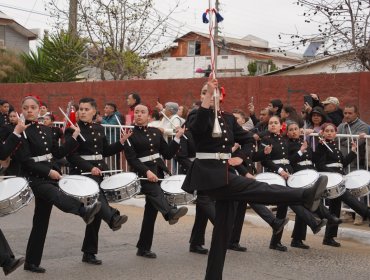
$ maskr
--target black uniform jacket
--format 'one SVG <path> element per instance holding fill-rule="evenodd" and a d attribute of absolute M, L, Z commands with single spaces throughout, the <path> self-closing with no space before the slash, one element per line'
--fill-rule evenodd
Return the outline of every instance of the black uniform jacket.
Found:
<path fill-rule="evenodd" d="M 222 111 L 218 112 L 218 119 L 221 127 L 222 135 L 220 138 L 213 138 L 212 133 L 215 117 L 214 110 L 201 107 L 197 110 L 193 111 L 189 114 L 186 125 L 193 135 L 196 148 L 196 152 L 209 153 L 230 153 L 235 142 L 242 144 L 254 142 L 253 134 L 243 129 L 236 121 L 235 117 L 231 114 Z M 228 185 L 228 178 L 229 166 L 227 160 L 201 159 L 195 159 L 189 169 L 182 188 L 186 191 L 191 193 L 195 190 L 209 190 L 219 188 Z"/>
<path fill-rule="evenodd" d="M 53 165 L 53 161 L 51 160 L 36 162 L 31 158 L 33 157 L 46 155 L 51 153 L 55 159 L 59 159 L 64 157 L 78 147 L 78 142 L 72 136 L 65 144 L 60 146 L 53 136 L 52 129 L 36 122 L 28 122 L 27 120 L 26 124 L 31 123 L 31 124 L 25 131 L 27 138 L 26 140 L 22 134 L 22 139 L 23 145 L 16 151 L 16 159 L 21 164 L 26 176 L 47 179 L 50 172 L 53 169 L 57 170 Z"/>
<path fill-rule="evenodd" d="M 195 158 L 196 153 L 194 139 L 191 133 L 187 130 L 185 134 L 188 139 L 186 139 L 183 137 L 181 137 L 180 142 L 180 147 L 176 155 L 176 160 L 178 161 L 180 173 L 182 174 L 186 174 L 190 167 L 192 163 L 192 162 L 191 158 Z"/>
<path fill-rule="evenodd" d="M 0 141 L 0 160 L 4 160 L 8 157 L 14 152 L 16 148 L 18 148 L 21 143 L 21 138 L 17 136 L 13 133 L 9 133 L 5 138 L 4 136 L 5 139 Z"/>
<path fill-rule="evenodd" d="M 160 130 L 157 128 L 145 126 L 135 126 L 133 129 L 133 133 L 129 139 L 131 146 L 126 143 L 124 148 L 126 159 L 130 166 L 133 172 L 137 172 L 140 177 L 147 177 L 146 172 L 149 170 L 158 176 L 162 176 L 163 171 L 169 174 L 169 172 L 162 158 L 158 158 L 151 161 L 142 162 L 138 159 L 144 157 L 159 153 L 161 155 L 166 159 L 171 159 L 177 152 L 180 146 L 178 143 L 172 140 L 169 144 L 165 141 Z"/>
<path fill-rule="evenodd" d="M 316 150 L 314 154 L 314 158 L 317 170 L 324 172 L 336 172 L 341 174 L 345 174 L 344 168 L 350 164 L 357 156 L 352 150 L 345 158 L 338 148 L 336 141 L 330 141 L 326 141 L 326 142 L 333 152 L 330 151 L 323 143 L 319 143 Z M 333 163 L 341 163 L 344 167 L 327 167 L 326 165 Z"/>
<path fill-rule="evenodd" d="M 75 151 L 67 156 L 67 160 L 71 163 L 70 174 L 80 174 L 84 172 L 90 172 L 93 167 L 96 167 L 103 171 L 108 169 L 108 167 L 104 160 L 104 157 L 108 157 L 118 153 L 123 150 L 125 144 L 123 145 L 118 141 L 109 145 L 105 135 L 104 128 L 102 125 L 94 123 L 86 123 L 78 120 L 78 125 L 81 131 L 81 135 L 85 138 L 86 142 L 82 140 L 80 136 L 77 138 L 79 145 L 78 149 L 75 149 Z M 84 155 L 102 155 L 103 158 L 100 160 L 86 160 L 80 157 Z M 65 133 L 65 139 L 67 140 L 71 138 L 73 131 L 70 127 Z"/>
<path fill-rule="evenodd" d="M 308 146 L 305 152 L 300 155 L 299 151 L 303 143 L 300 139 L 289 139 L 288 142 L 288 157 L 291 165 L 294 171 L 295 172 L 306 169 L 315 169 L 314 165 L 313 164 L 313 153 L 311 147 Z M 307 160 L 312 161 L 312 165 L 299 165 L 298 162 L 306 161 Z"/>

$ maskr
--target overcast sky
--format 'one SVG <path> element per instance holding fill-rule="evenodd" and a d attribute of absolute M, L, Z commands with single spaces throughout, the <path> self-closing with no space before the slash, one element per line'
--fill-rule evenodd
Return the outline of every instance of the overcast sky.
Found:
<path fill-rule="evenodd" d="M 311 24 L 304 23 L 304 18 L 300 16 L 303 12 L 302 7 L 296 5 L 294 0 L 219 0 L 220 4 L 220 13 L 224 17 L 224 21 L 220 24 L 221 34 L 231 37 L 241 38 L 249 34 L 257 36 L 270 42 L 270 47 L 276 47 L 281 45 L 278 39 L 278 33 L 294 33 L 298 31 L 302 34 L 309 34 L 314 32 L 314 26 Z M 202 22 L 202 13 L 208 8 L 208 1 L 204 0 L 181 0 L 181 5 L 171 17 L 170 23 L 169 36 L 183 35 L 191 30 L 207 32 L 208 25 Z M 45 0 L 0 0 L 0 10 L 12 17 L 19 23 L 28 28 L 35 28 L 50 29 L 50 18 L 46 16 L 14 9 L 19 8 L 47 14 L 44 7 Z M 156 0 L 155 8 L 163 13 L 167 13 L 170 7 L 173 7 L 175 0 Z M 68 3 L 68 0 L 59 0 L 59 3 Z M 11 6 L 15 8 L 8 8 L 1 5 Z"/>

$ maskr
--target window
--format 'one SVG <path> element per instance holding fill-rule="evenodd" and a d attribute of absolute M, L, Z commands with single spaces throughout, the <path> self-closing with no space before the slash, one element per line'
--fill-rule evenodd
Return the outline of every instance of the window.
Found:
<path fill-rule="evenodd" d="M 189 41 L 188 44 L 188 56 L 199 56 L 201 52 L 201 42 L 199 41 Z"/>

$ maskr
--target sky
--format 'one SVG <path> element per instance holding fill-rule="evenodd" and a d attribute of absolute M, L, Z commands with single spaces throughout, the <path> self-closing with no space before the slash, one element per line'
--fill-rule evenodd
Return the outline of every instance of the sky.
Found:
<path fill-rule="evenodd" d="M 303 8 L 297 5 L 295 0 L 220 0 L 220 14 L 224 17 L 224 21 L 220 25 L 221 35 L 237 38 L 241 38 L 249 34 L 259 37 L 270 42 L 270 47 L 277 47 L 283 44 L 278 38 L 279 33 L 291 33 L 310 34 L 314 33 L 314 26 L 304 22 L 303 12 Z M 208 1 L 204 0 L 178 0 L 180 4 L 169 20 L 170 28 L 168 28 L 168 40 L 170 41 L 176 37 L 183 35 L 190 31 L 208 32 L 208 25 L 202 22 L 202 14 L 208 7 Z M 0 10 L 13 18 L 22 25 L 28 28 L 32 28 L 51 29 L 51 18 L 46 15 L 41 15 L 38 13 L 47 14 L 45 7 L 46 0 L 0 0 Z M 169 9 L 174 7 L 175 0 L 156 0 L 155 9 L 161 13 L 167 13 Z M 58 2 L 67 4 L 69 0 L 58 0 Z M 21 11 L 16 9 L 24 9 L 28 11 Z M 4 7 L 11 6 L 12 8 Z"/>

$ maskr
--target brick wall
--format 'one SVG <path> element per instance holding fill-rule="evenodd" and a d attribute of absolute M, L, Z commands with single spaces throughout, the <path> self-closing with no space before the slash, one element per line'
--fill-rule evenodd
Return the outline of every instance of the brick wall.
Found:
<path fill-rule="evenodd" d="M 246 110 L 251 97 L 253 96 L 256 110 L 266 106 L 272 98 L 280 98 L 285 103 L 289 103 L 300 110 L 303 103 L 303 95 L 311 92 L 318 93 L 322 100 L 329 96 L 334 96 L 338 97 L 342 105 L 349 103 L 358 105 L 362 119 L 370 124 L 370 72 L 339 74 L 324 74 L 297 76 L 242 77 L 236 78 L 226 78 L 220 79 L 220 83 L 226 88 L 226 101 L 223 107 L 227 110 L 238 108 Z M 201 86 L 207 81 L 204 77 L 197 79 L 167 80 L 140 80 L 118 81 L 66 83 L 10 84 L 0 84 L 0 98 L 7 99 L 20 111 L 20 103 L 23 97 L 31 93 L 40 96 L 49 106 L 50 110 L 58 113 L 58 106 L 65 108 L 69 100 L 73 97 L 76 102 L 82 97 L 93 97 L 97 100 L 100 111 L 102 110 L 105 102 L 112 101 L 118 105 L 120 111 L 125 113 L 128 109 L 124 98 L 133 91 L 139 93 L 145 103 L 154 107 L 158 96 L 163 104 L 167 101 L 174 101 L 180 104 L 189 106 L 199 98 Z"/>

